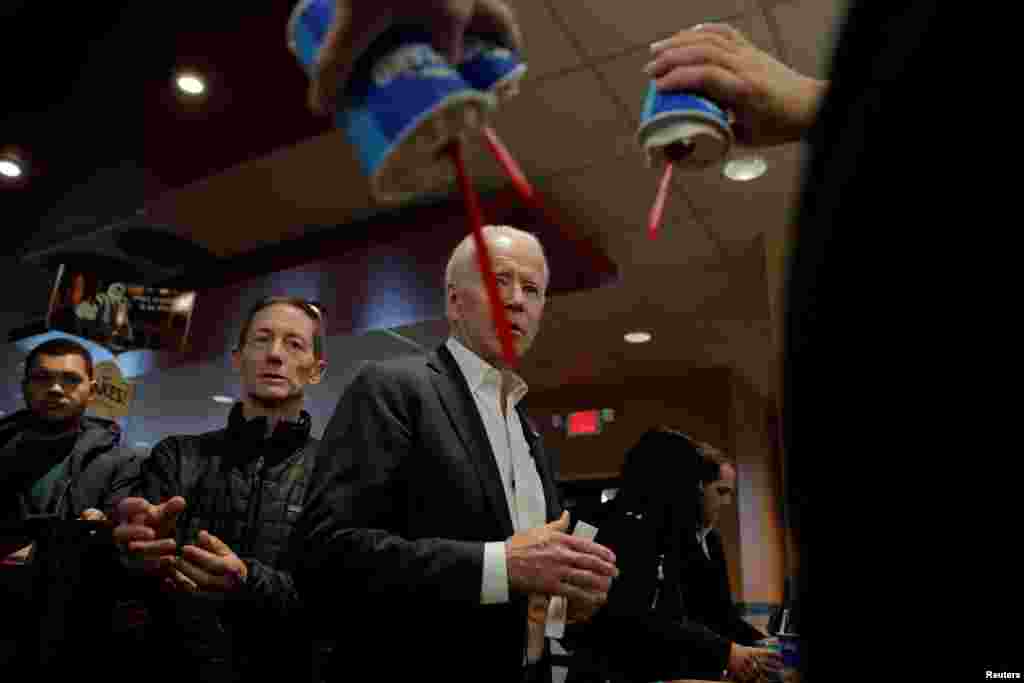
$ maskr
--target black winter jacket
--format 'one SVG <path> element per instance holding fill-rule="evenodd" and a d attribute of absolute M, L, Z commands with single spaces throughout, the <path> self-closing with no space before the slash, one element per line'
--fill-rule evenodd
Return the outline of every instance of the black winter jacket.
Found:
<path fill-rule="evenodd" d="M 199 680 L 235 679 L 258 674 L 263 678 L 279 667 L 293 680 L 305 680 L 312 655 L 311 628 L 290 573 L 281 567 L 292 526 L 301 513 L 307 480 L 312 472 L 318 441 L 309 435 L 310 419 L 306 412 L 295 426 L 281 423 L 271 438 L 264 438 L 264 420 L 244 421 L 240 404 L 234 407 L 227 428 L 198 435 L 169 437 L 158 443 L 142 466 L 138 481 L 132 487 L 132 493 L 157 504 L 177 495 L 185 497 L 187 507 L 177 523 L 178 545 L 196 544 L 199 530 L 206 530 L 228 545 L 248 566 L 246 585 L 231 594 L 207 593 L 160 595 L 152 605 L 156 632 L 163 633 L 158 642 L 178 641 Z"/>
<path fill-rule="evenodd" d="M 11 670 L 27 666 L 40 673 L 46 664 L 46 676 L 54 675 L 57 666 L 80 668 L 84 660 L 75 653 L 92 651 L 97 643 L 109 642 L 109 628 L 117 623 L 118 613 L 112 610 L 117 595 L 132 592 L 138 582 L 118 580 L 119 567 L 114 547 L 99 537 L 99 542 L 66 539 L 60 553 L 38 551 L 37 539 L 11 533 L 0 539 L 0 554 L 32 544 L 33 549 L 25 566 L 6 566 L 0 574 L 0 603 L 4 617 L 0 632 L 0 669 Z M 98 508 L 110 517 L 117 500 L 116 490 L 136 473 L 145 453 L 120 447 L 121 433 L 115 422 L 96 418 L 83 418 L 77 435 L 68 437 L 69 447 L 28 436 L 34 417 L 26 409 L 0 421 L 0 523 L 11 529 L 33 516 L 55 516 L 64 520 L 74 520 L 87 508 Z M 28 492 L 33 484 L 38 488 L 36 498 Z"/>
<path fill-rule="evenodd" d="M 136 473 L 140 462 L 145 456 L 144 451 L 120 447 L 121 433 L 117 424 L 108 420 L 91 417 L 82 417 L 79 435 L 65 460 L 63 475 L 47 483 L 43 494 L 42 513 L 57 515 L 64 519 L 76 519 L 86 508 L 98 508 L 109 516 L 116 497 L 113 493 Z M 27 488 L 49 470 L 47 463 L 39 467 L 28 458 L 32 453 L 22 449 L 24 433 L 34 416 L 27 410 L 21 410 L 0 421 L 0 521 L 9 522 L 23 521 L 30 513 Z"/>

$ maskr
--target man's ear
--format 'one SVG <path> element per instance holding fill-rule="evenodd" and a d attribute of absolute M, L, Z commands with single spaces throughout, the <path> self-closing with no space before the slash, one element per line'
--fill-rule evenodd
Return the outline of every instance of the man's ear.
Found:
<path fill-rule="evenodd" d="M 321 382 L 326 372 L 327 366 L 327 362 L 324 360 L 318 360 L 311 373 L 309 383 L 315 385 Z"/>
<path fill-rule="evenodd" d="M 87 405 L 92 402 L 92 400 L 96 398 L 98 391 L 98 381 L 95 379 L 90 379 L 88 382 L 89 388 L 88 395 L 86 398 L 85 402 Z"/>
<path fill-rule="evenodd" d="M 241 356 L 240 349 L 236 348 L 231 351 L 232 366 L 237 373 L 241 370 Z"/>
<path fill-rule="evenodd" d="M 446 290 L 446 315 L 449 320 L 458 319 L 458 315 L 453 315 L 459 302 L 458 290 L 454 284 L 448 283 Z"/>

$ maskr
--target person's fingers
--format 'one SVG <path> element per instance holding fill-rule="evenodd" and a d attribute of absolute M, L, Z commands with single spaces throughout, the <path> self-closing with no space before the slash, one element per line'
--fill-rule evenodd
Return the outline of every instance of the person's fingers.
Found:
<path fill-rule="evenodd" d="M 547 617 L 548 608 L 550 596 L 535 593 L 530 595 L 528 599 L 528 619 L 535 623 L 544 623 Z"/>
<path fill-rule="evenodd" d="M 337 95 L 349 78 L 356 60 L 369 45 L 387 29 L 392 19 L 391 13 L 386 7 L 373 3 L 358 2 L 354 3 L 339 3 L 339 8 L 334 20 L 324 39 L 317 54 L 314 77 L 311 81 L 309 92 L 309 106 L 318 114 L 331 114 L 335 109 Z"/>
<path fill-rule="evenodd" d="M 721 36 L 737 44 L 744 44 L 748 42 L 744 34 L 730 24 L 718 22 L 712 22 L 695 25 L 692 30 L 698 32 L 716 34 Z"/>
<path fill-rule="evenodd" d="M 156 538 L 156 532 L 151 528 L 141 524 L 121 524 L 114 528 L 113 537 L 115 544 L 124 546 L 134 541 L 148 541 Z"/>
<path fill-rule="evenodd" d="M 146 499 L 139 497 L 127 497 L 118 502 L 114 509 L 115 520 L 119 522 L 132 522 L 141 516 L 147 516 L 154 506 Z"/>
<path fill-rule="evenodd" d="M 583 569 L 572 568 L 562 574 L 561 581 L 595 593 L 606 593 L 610 590 L 611 584 L 611 577 L 599 574 Z"/>
<path fill-rule="evenodd" d="M 160 539 L 149 541 L 134 541 L 127 543 L 126 550 L 131 553 L 147 558 L 156 558 L 174 555 L 176 551 L 176 543 L 174 539 Z"/>
<path fill-rule="evenodd" d="M 221 576 L 226 574 L 233 573 L 233 568 L 224 558 L 202 548 L 192 545 L 184 545 L 182 553 L 185 560 L 208 574 L 215 576 Z"/>
<path fill-rule="evenodd" d="M 103 521 L 107 519 L 106 515 L 100 510 L 93 508 L 89 508 L 82 511 L 80 515 L 80 519 L 90 521 Z"/>
<path fill-rule="evenodd" d="M 712 46 L 724 52 L 736 54 L 744 44 L 725 35 L 709 31 L 684 30 L 668 38 L 650 44 L 650 52 L 656 57 L 661 55 L 670 50 L 701 45 Z"/>
<path fill-rule="evenodd" d="M 199 589 L 206 590 L 214 590 L 226 588 L 226 582 L 223 577 L 217 576 L 184 558 L 177 558 L 173 568 L 192 581 Z"/>
<path fill-rule="evenodd" d="M 167 523 L 177 518 L 187 507 L 186 500 L 181 496 L 175 496 L 154 507 L 152 511 L 153 517 L 153 521 L 158 525 Z"/>
<path fill-rule="evenodd" d="M 610 575 L 617 575 L 618 570 L 612 566 L 616 561 L 616 554 L 607 547 L 587 539 L 562 533 L 557 533 L 552 537 L 562 545 L 579 554 L 591 557 L 603 562 L 606 569 L 601 572 Z M 587 565 L 598 571 L 597 565 Z"/>
<path fill-rule="evenodd" d="M 544 525 L 547 528 L 563 532 L 569 529 L 570 521 L 570 514 L 568 510 L 564 510 L 558 519 Z"/>
<path fill-rule="evenodd" d="M 733 105 L 744 100 L 750 96 L 751 90 L 748 83 L 731 72 L 718 66 L 703 65 L 677 68 L 655 80 L 655 86 L 660 92 L 673 91 L 701 91 L 721 105 Z"/>
<path fill-rule="evenodd" d="M 177 517 L 185 508 L 185 499 L 177 496 L 159 505 L 154 505 L 142 498 L 126 498 L 119 502 L 115 510 L 115 518 L 121 522 L 114 532 L 115 540 L 125 542 L 125 536 L 138 537 L 138 528 L 148 528 L 156 534 L 166 536 L 174 527 Z"/>
<path fill-rule="evenodd" d="M 187 592 L 194 592 L 200 589 L 198 584 L 190 578 L 177 569 L 170 569 L 166 580 L 174 590 L 183 590 Z"/>
<path fill-rule="evenodd" d="M 199 547 L 217 556 L 225 557 L 234 553 L 229 546 L 216 536 L 202 529 L 198 535 Z"/>
<path fill-rule="evenodd" d="M 593 555 L 576 553 L 569 558 L 567 563 L 571 571 L 585 572 L 593 575 L 599 577 L 610 585 L 611 580 L 619 576 L 619 570 L 615 565 Z"/>
<path fill-rule="evenodd" d="M 184 498 L 180 496 L 176 496 L 157 506 L 156 507 L 150 522 L 154 527 L 157 532 L 158 537 L 163 538 L 171 537 L 175 535 L 178 520 L 180 516 L 185 510 L 187 506 Z"/>
<path fill-rule="evenodd" d="M 508 47 L 521 53 L 524 51 L 524 44 L 523 35 L 514 10 L 504 2 L 500 0 L 479 0 L 468 26 L 467 32 L 472 33 L 497 34 L 501 39 L 502 43 Z"/>
<path fill-rule="evenodd" d="M 329 34 L 321 47 L 316 65 L 315 76 L 311 82 L 309 93 L 310 106 L 319 114 L 329 114 L 334 108 L 333 96 L 338 90 L 340 84 L 348 79 L 352 65 L 351 46 L 347 34 L 335 32 Z"/>
<path fill-rule="evenodd" d="M 591 591 L 569 582 L 563 581 L 558 586 L 554 594 L 566 597 L 570 603 L 577 605 L 576 609 L 584 612 L 595 610 L 607 601 L 607 593 L 600 591 Z"/>
<path fill-rule="evenodd" d="M 654 78 L 658 78 L 678 68 L 704 65 L 717 66 L 736 74 L 741 73 L 742 65 L 738 56 L 715 45 L 703 43 L 670 48 L 656 56 L 652 61 L 645 65 L 644 70 L 647 75 Z"/>
<path fill-rule="evenodd" d="M 148 575 L 158 577 L 168 577 L 173 569 L 176 558 L 172 555 L 147 556 L 139 554 L 127 556 L 132 569 L 139 570 Z"/>
<path fill-rule="evenodd" d="M 214 539 L 226 553 L 222 555 L 193 545 L 184 546 L 183 555 L 176 566 L 188 576 L 198 583 L 204 590 L 218 590 L 227 591 L 237 588 L 242 579 L 245 570 L 239 568 L 236 563 L 224 558 L 234 555 L 228 547 L 213 536 L 207 533 L 208 537 Z"/>

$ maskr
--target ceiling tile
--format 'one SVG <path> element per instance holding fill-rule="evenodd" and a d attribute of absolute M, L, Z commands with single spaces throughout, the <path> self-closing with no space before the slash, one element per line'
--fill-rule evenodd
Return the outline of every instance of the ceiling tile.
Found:
<path fill-rule="evenodd" d="M 514 9 L 523 34 L 524 46 L 524 55 L 527 61 L 528 69 L 525 77 L 527 81 L 582 66 L 583 58 L 573 45 L 547 4 L 534 0 L 516 0 L 507 3 Z"/>
<path fill-rule="evenodd" d="M 781 38 L 785 46 L 786 60 L 791 67 L 804 74 L 822 78 L 826 77 L 837 33 L 848 2 L 844 0 L 792 0 L 773 4 L 768 10 L 776 24 Z"/>
<path fill-rule="evenodd" d="M 623 268 L 624 278 L 633 269 L 651 265 L 714 261 L 717 257 L 716 247 L 701 224 L 695 221 L 692 212 L 682 197 L 671 197 L 666 205 L 663 221 L 655 241 L 647 237 L 647 218 L 657 187 L 657 176 L 653 170 L 646 168 L 642 154 L 634 144 L 634 152 L 607 163 L 597 164 L 582 171 L 550 179 L 545 186 L 560 207 L 583 229 L 599 235 L 598 239 L 614 261 Z"/>
<path fill-rule="evenodd" d="M 697 214 L 713 233 L 715 239 L 725 245 L 748 242 L 761 233 L 785 231 L 791 219 L 791 212 L 799 192 L 800 176 L 803 149 L 802 145 L 788 145 L 753 151 L 734 147 L 733 156 L 749 154 L 760 156 L 768 163 L 768 171 L 759 178 L 744 182 L 731 181 L 723 175 L 719 166 L 699 171 L 681 172 L 674 175 L 675 184 L 689 200 Z"/>
<path fill-rule="evenodd" d="M 698 23 L 734 17 L 744 12 L 747 0 L 688 0 L 684 2 L 666 2 L 662 0 L 634 0 L 630 2 L 615 0 L 552 0 L 552 6 L 590 59 L 600 58 L 667 37 L 679 30 Z"/>
<path fill-rule="evenodd" d="M 495 127 L 506 144 L 528 174 L 542 176 L 584 167 L 589 164 L 613 158 L 632 133 L 620 118 L 617 106 L 594 74 L 587 69 L 525 86 L 520 94 L 502 105 L 494 120 Z"/>
<path fill-rule="evenodd" d="M 262 246 L 300 237 L 315 227 L 331 227 L 342 225 L 379 209 L 394 208 L 395 204 L 382 205 L 371 197 L 368 182 L 342 135 L 333 132 L 278 151 L 268 157 L 241 165 L 229 171 L 167 193 L 147 207 L 147 213 L 156 221 L 172 224 L 176 233 L 198 242 L 218 256 L 240 254 Z M 500 168 L 478 138 L 472 138 L 464 147 L 468 169 L 478 189 L 493 187 L 505 181 Z"/>
<path fill-rule="evenodd" d="M 370 196 L 368 183 L 341 134 L 332 132 L 277 151 L 270 155 L 165 194 L 145 208 L 154 221 L 173 224 L 177 233 L 201 244 L 218 256 L 228 256 L 248 251 L 257 247 L 302 235 L 309 225 L 335 225 L 347 222 L 357 213 L 375 205 Z"/>

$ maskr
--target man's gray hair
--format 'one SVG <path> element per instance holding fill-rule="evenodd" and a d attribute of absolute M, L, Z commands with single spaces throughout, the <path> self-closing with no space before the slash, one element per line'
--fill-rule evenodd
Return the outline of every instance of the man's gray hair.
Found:
<path fill-rule="evenodd" d="M 475 243 L 473 235 L 469 234 L 453 249 L 446 267 L 444 281 L 444 289 L 446 298 L 448 287 L 452 284 L 463 274 L 460 270 L 467 267 L 472 267 L 475 262 Z M 524 236 L 534 240 L 543 255 L 543 247 L 537 237 L 531 233 L 511 226 L 503 225 L 488 225 L 483 227 L 482 231 L 485 239 L 491 238 L 502 235 L 515 236 Z M 548 268 L 545 256 L 545 269 L 544 273 L 545 283 L 548 279 Z"/>

